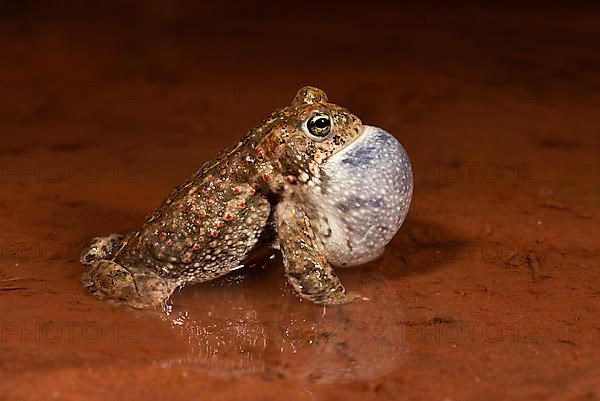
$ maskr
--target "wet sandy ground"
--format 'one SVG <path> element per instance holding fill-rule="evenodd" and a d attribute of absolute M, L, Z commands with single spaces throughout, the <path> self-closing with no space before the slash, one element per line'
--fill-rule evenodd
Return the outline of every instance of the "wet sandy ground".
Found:
<path fill-rule="evenodd" d="M 311 400 L 425 399 L 429 400 L 522 399 L 596 399 L 600 388 L 600 240 L 597 232 L 600 196 L 598 10 L 535 7 L 492 9 L 471 6 L 339 7 L 330 4 L 304 11 L 275 3 L 221 6 L 215 2 L 190 9 L 176 3 L 149 2 L 146 10 L 124 1 L 118 10 L 58 2 L 54 9 L 34 6 L 0 8 L 0 161 L 0 400 L 210 399 Z M 184 289 L 175 296 L 169 314 L 132 311 L 97 301 L 84 291 L 78 279 L 83 269 L 77 261 L 80 248 L 95 234 L 130 231 L 176 185 L 280 105 L 286 104 L 304 83 L 323 87 L 334 102 L 346 106 L 368 123 L 378 125 L 395 134 L 409 152 L 415 169 L 415 195 L 408 219 L 381 259 L 363 267 L 339 272 L 345 285 L 371 297 L 372 301 L 325 309 L 298 300 L 285 284 L 278 255 L 263 255 L 244 271 L 216 282 Z"/>

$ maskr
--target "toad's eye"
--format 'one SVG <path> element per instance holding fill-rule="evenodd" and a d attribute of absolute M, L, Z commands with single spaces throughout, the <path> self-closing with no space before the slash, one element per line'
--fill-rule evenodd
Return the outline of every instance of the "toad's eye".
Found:
<path fill-rule="evenodd" d="M 321 139 L 326 137 L 331 131 L 331 119 L 329 115 L 325 113 L 317 113 L 307 120 L 306 124 L 306 128 L 311 136 L 317 137 L 314 139 Z"/>

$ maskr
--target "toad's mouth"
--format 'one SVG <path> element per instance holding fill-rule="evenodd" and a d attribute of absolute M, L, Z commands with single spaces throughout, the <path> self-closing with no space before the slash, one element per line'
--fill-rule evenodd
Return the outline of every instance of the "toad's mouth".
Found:
<path fill-rule="evenodd" d="M 377 127 L 364 125 L 361 134 L 352 142 L 329 158 L 321 168 L 327 177 L 322 183 L 321 188 L 309 191 L 311 199 L 317 207 L 323 230 L 318 234 L 324 246 L 327 258 L 333 265 L 344 266 L 362 264 L 379 256 L 401 226 L 407 214 L 412 196 L 413 184 L 412 169 L 406 152 L 396 138 L 386 131 Z"/>

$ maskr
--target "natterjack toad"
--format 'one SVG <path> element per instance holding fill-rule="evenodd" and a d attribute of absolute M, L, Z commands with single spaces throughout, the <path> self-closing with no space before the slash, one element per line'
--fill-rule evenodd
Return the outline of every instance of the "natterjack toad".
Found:
<path fill-rule="evenodd" d="M 162 306 L 177 287 L 211 280 L 242 267 L 249 254 L 260 245 L 281 249 L 287 281 L 302 298 L 324 305 L 343 304 L 363 297 L 346 291 L 332 268 L 361 264 L 378 257 L 400 227 L 408 211 L 413 189 L 411 166 L 405 151 L 395 138 L 382 129 L 366 125 L 345 109 L 329 102 L 324 92 L 314 87 L 304 87 L 299 91 L 291 104 L 274 112 L 240 141 L 206 164 L 182 185 L 174 189 L 161 206 L 148 216 L 142 228 L 124 236 L 117 234 L 95 238 L 82 254 L 81 261 L 90 268 L 82 275 L 83 284 L 99 298 L 110 299 L 139 308 Z"/>

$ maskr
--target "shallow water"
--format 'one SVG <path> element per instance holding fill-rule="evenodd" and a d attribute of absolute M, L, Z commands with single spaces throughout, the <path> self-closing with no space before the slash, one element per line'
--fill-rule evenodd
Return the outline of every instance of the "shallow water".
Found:
<path fill-rule="evenodd" d="M 233 277 L 185 289 L 184 293 L 175 295 L 169 312 L 163 319 L 188 346 L 185 353 L 153 362 L 162 367 L 183 366 L 202 370 L 211 375 L 224 376 L 237 376 L 254 373 L 266 373 L 295 379 L 331 383 L 375 379 L 396 370 L 406 358 L 407 345 L 404 340 L 405 320 L 401 304 L 393 289 L 380 274 L 369 268 L 347 270 L 342 278 L 347 286 L 358 290 L 371 300 L 335 307 L 321 307 L 300 299 L 285 286 L 280 259 L 273 257 L 265 265 L 248 267 L 248 275 L 241 272 Z"/>

